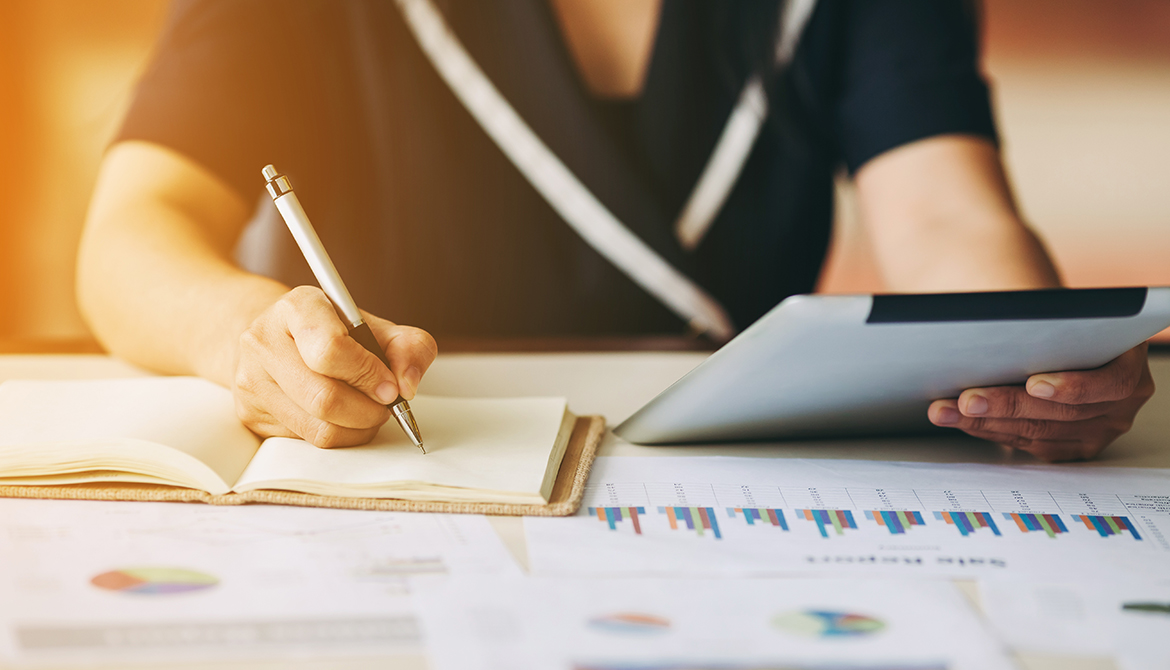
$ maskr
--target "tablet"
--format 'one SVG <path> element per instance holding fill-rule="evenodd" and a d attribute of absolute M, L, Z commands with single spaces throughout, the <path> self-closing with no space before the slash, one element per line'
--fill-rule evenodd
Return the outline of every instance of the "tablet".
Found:
<path fill-rule="evenodd" d="M 1170 288 L 1142 287 L 913 295 L 791 296 L 614 429 L 619 436 L 634 443 L 655 444 L 910 433 L 937 430 L 927 419 L 926 409 L 934 399 L 954 398 L 967 388 L 1019 384 L 1035 373 L 1096 368 L 1170 326 Z"/>

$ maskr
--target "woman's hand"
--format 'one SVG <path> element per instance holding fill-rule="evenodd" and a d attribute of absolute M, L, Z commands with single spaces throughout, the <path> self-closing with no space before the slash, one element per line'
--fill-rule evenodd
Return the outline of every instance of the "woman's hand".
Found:
<path fill-rule="evenodd" d="M 385 351 L 393 372 L 348 335 L 347 328 L 324 293 L 316 287 L 302 286 L 289 292 L 258 316 L 241 335 L 233 389 L 238 415 L 248 428 L 262 437 L 275 436 L 300 437 L 322 448 L 353 446 L 369 442 L 391 415 L 385 405 L 401 395 L 408 400 L 413 398 L 421 378 L 437 355 L 436 341 L 424 330 L 395 324 L 363 312 L 364 319 Z"/>
<path fill-rule="evenodd" d="M 1118 437 L 1130 429 L 1138 411 L 1152 395 L 1155 389 L 1148 365 L 1147 345 L 1143 343 L 1096 370 L 1038 374 L 1029 378 L 1024 386 L 1008 386 L 965 390 L 957 400 L 937 400 L 929 407 L 928 416 L 935 425 L 961 429 L 970 435 L 1022 450 L 1048 461 L 1061 461 L 1093 458 Z"/>

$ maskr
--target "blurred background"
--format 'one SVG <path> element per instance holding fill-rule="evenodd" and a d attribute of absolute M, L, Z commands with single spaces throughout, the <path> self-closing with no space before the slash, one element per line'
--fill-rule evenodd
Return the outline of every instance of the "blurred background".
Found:
<path fill-rule="evenodd" d="M 1170 0 L 984 0 L 985 69 L 992 82 L 1006 159 L 1023 212 L 1045 238 L 1070 286 L 1170 284 Z M 74 257 L 96 170 L 164 19 L 167 3 L 163 0 L 0 0 L 0 340 L 85 341 L 89 336 L 73 300 Z M 849 185 L 842 184 L 835 244 L 822 281 L 822 290 L 836 292 L 881 290 L 870 256 L 866 237 L 853 218 Z"/>

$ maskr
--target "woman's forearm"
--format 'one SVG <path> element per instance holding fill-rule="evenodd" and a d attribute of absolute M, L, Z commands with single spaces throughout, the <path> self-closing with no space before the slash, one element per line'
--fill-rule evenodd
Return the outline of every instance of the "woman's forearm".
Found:
<path fill-rule="evenodd" d="M 861 215 L 871 236 L 883 277 L 890 289 L 902 292 L 971 291 L 1059 287 L 1060 277 L 1041 240 L 1020 220 L 995 147 L 984 139 L 945 135 L 916 142 L 883 154 L 861 168 L 856 177 Z"/>
<path fill-rule="evenodd" d="M 201 375 L 227 386 L 232 382 L 238 337 L 253 319 L 288 290 L 280 283 L 242 271 L 229 261 L 230 253 L 249 211 L 232 191 L 193 163 L 162 148 L 142 143 L 115 145 L 104 162 L 86 224 L 79 255 L 77 282 L 79 304 L 97 338 L 112 352 L 132 362 L 160 372 Z"/>

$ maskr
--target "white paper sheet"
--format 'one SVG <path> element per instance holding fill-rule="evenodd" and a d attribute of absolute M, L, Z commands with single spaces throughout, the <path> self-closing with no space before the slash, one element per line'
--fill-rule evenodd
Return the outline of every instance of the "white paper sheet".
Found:
<path fill-rule="evenodd" d="M 940 581 L 743 579 L 488 579 L 450 581 L 442 592 L 430 592 L 417 596 L 434 670 L 683 670 L 703 668 L 758 670 L 851 668 L 985 670 L 1012 667 L 1002 650 L 955 587 Z"/>
<path fill-rule="evenodd" d="M 980 584 L 981 602 L 991 626 L 1011 648 L 1022 651 L 1066 655 L 1105 656 L 1118 658 L 1119 667 L 1146 668 L 1170 668 L 1170 582 L 1140 582 L 1135 579 L 1141 575 L 1131 575 L 1131 580 L 1102 581 L 1090 573 L 1075 581 L 1056 582 L 1043 580 L 1001 579 L 987 580 Z"/>
<path fill-rule="evenodd" d="M 530 564 L 536 574 L 779 574 L 823 571 L 979 577 L 1003 574 L 1093 575 L 1100 580 L 1123 574 L 1170 575 L 1170 471 L 1049 466 L 948 465 L 834 460 L 721 458 L 626 458 L 597 458 L 582 508 L 574 518 L 525 518 Z"/>
<path fill-rule="evenodd" d="M 211 659 L 421 652 L 418 625 L 408 594 L 422 584 L 460 574 L 517 575 L 520 571 L 484 517 L 257 506 L 229 507 L 157 503 L 113 503 L 82 501 L 0 500 L 0 611 L 7 659 L 27 663 Z"/>

